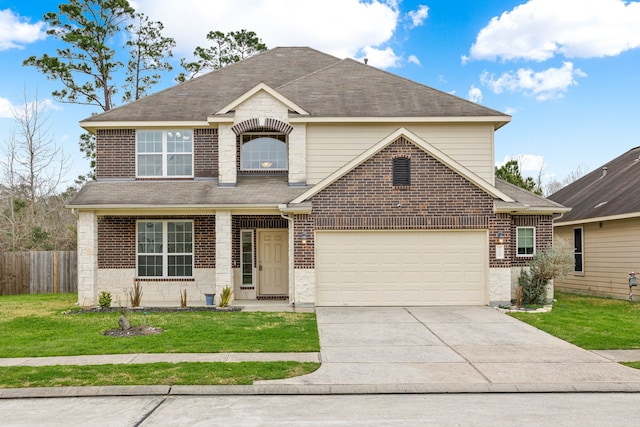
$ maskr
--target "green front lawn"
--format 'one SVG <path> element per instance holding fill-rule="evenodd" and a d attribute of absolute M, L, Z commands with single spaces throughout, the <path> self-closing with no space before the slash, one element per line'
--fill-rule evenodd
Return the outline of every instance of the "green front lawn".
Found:
<path fill-rule="evenodd" d="M 204 353 L 227 352 L 319 352 L 319 341 L 315 313 L 269 312 L 193 312 L 149 313 L 131 312 L 129 319 L 133 326 L 142 325 L 146 320 L 146 325 L 164 329 L 163 333 L 156 335 L 125 337 L 103 336 L 102 331 L 118 328 L 119 312 L 98 313 L 64 314 L 72 308 L 76 300 L 76 294 L 60 295 L 38 295 L 0 296 L 0 357 L 28 357 L 136 353 Z"/>
<path fill-rule="evenodd" d="M 622 349 L 640 349 L 640 303 L 627 301 L 577 295 L 566 293 L 556 292 L 556 301 L 551 312 L 545 313 L 523 313 L 519 312 L 509 313 L 513 317 L 580 347 L 591 350 Z"/>

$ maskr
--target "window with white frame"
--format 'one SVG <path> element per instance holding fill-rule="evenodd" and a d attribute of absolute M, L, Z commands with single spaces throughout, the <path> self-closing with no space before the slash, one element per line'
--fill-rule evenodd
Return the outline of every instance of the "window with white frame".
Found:
<path fill-rule="evenodd" d="M 574 228 L 574 271 L 580 273 L 584 272 L 584 267 L 583 262 L 584 264 L 583 241 L 583 228 Z"/>
<path fill-rule="evenodd" d="M 193 277 L 193 221 L 160 220 L 154 221 L 137 221 L 137 277 Z"/>
<path fill-rule="evenodd" d="M 535 227 L 517 227 L 516 232 L 517 252 L 517 256 L 533 256 L 535 253 Z"/>
<path fill-rule="evenodd" d="M 240 159 L 240 169 L 248 171 L 281 170 L 287 170 L 288 166 L 287 144 L 286 135 L 280 134 L 250 133 L 244 133 L 241 138 Z"/>
<path fill-rule="evenodd" d="M 241 230 L 241 287 L 246 287 L 250 288 L 254 286 L 253 262 L 254 258 L 254 235 L 253 230 Z"/>
<path fill-rule="evenodd" d="M 137 130 L 136 135 L 136 169 L 138 177 L 193 177 L 193 132 L 189 130 Z"/>

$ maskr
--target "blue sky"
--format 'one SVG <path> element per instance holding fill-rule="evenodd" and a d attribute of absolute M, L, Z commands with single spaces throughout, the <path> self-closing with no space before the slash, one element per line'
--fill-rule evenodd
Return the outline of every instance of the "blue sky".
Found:
<path fill-rule="evenodd" d="M 176 38 L 177 45 L 174 50 L 175 70 L 164 78 L 157 90 L 170 86 L 179 70 L 179 57 L 189 57 L 195 46 L 206 46 L 205 34 L 211 30 L 229 31 L 244 29 L 255 31 L 268 46 L 310 46 L 339 57 L 368 58 L 371 65 L 512 115 L 512 122 L 495 133 L 495 164 L 519 157 L 525 175 L 537 176 L 542 169 L 543 184 L 554 179 L 560 181 L 578 168 L 593 170 L 609 160 L 640 144 L 640 2 L 616 0 L 494 0 L 485 2 L 476 0 L 303 0 L 182 0 L 178 9 L 175 0 L 137 0 L 130 3 L 139 11 L 165 25 L 164 35 Z M 42 16 L 49 11 L 56 11 L 59 1 L 43 0 L 36 1 L 0 0 L 0 144 L 5 144 L 13 121 L 10 110 L 23 104 L 25 92 L 30 100 L 37 91 L 39 99 L 47 101 L 51 131 L 73 161 L 68 180 L 90 169 L 78 149 L 79 121 L 100 110 L 95 107 L 60 104 L 51 99 L 51 91 L 61 86 L 21 63 L 29 55 L 55 54 L 56 40 L 45 37 Z"/>

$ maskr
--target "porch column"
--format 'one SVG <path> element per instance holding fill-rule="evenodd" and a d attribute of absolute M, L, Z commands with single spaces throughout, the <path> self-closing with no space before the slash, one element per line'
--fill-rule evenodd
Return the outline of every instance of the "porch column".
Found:
<path fill-rule="evenodd" d="M 97 217 L 93 211 L 78 211 L 77 230 L 77 260 L 78 302 L 79 306 L 84 307 L 96 304 L 98 291 L 97 274 L 98 265 L 97 260 L 97 244 L 98 240 L 97 225 Z"/>
<path fill-rule="evenodd" d="M 228 286 L 233 289 L 232 251 L 232 222 L 231 211 L 216 211 L 216 294 L 218 300 L 224 287 Z"/>

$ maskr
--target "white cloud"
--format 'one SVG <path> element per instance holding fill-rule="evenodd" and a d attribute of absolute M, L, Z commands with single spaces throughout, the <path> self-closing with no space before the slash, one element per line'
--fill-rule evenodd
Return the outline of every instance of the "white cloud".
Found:
<path fill-rule="evenodd" d="M 302 1 L 298 0 L 215 0 L 191 0 L 188 7 L 176 7 L 175 0 L 138 0 L 132 3 L 137 10 L 143 12 L 153 20 L 160 20 L 165 26 L 164 35 L 175 38 L 177 45 L 174 51 L 177 57 L 191 55 L 195 47 L 207 45 L 206 34 L 213 30 L 226 32 L 244 29 L 255 32 L 269 48 L 280 46 L 308 46 L 343 58 L 356 56 L 366 47 L 376 48 L 381 51 L 370 57 L 370 65 L 381 66 L 376 61 L 379 56 L 385 64 L 396 54 L 389 54 L 382 46 L 392 38 L 398 24 L 399 10 L 397 3 L 393 1 L 371 0 L 364 2 L 349 0 Z"/>
<path fill-rule="evenodd" d="M 0 119 L 13 118 L 13 114 L 12 112 L 14 108 L 12 104 L 9 99 L 0 97 Z"/>
<path fill-rule="evenodd" d="M 562 97 L 569 87 L 577 84 L 575 77 L 584 77 L 587 75 L 579 69 L 574 69 L 572 62 L 564 62 L 561 68 L 552 68 L 539 72 L 535 72 L 531 69 L 520 69 L 515 72 L 507 72 L 497 77 L 485 71 L 481 76 L 481 80 L 484 85 L 490 88 L 493 93 L 499 94 L 505 91 L 514 92 L 522 92 L 541 101 L 558 98 Z"/>
<path fill-rule="evenodd" d="M 543 156 L 531 154 L 519 154 L 517 155 L 509 156 L 505 156 L 502 162 L 496 162 L 496 165 L 498 168 L 504 166 L 508 162 L 512 160 L 517 160 L 519 168 L 521 173 L 528 172 L 538 172 L 543 169 L 545 164 Z"/>
<path fill-rule="evenodd" d="M 513 107 L 505 107 L 504 111 L 503 111 L 504 113 L 512 116 L 513 115 L 519 111 L 519 108 Z"/>
<path fill-rule="evenodd" d="M 410 55 L 407 59 L 408 62 L 417 65 L 421 65 L 421 63 L 419 59 L 416 55 Z"/>
<path fill-rule="evenodd" d="M 499 58 L 503 60 L 520 59 L 543 61 L 559 55 L 569 58 L 593 58 L 618 55 L 624 51 L 640 47 L 640 2 L 632 2 L 621 0 L 531 0 L 498 17 L 494 17 L 478 34 L 475 42 L 470 49 L 470 58 L 478 60 L 494 60 Z"/>
<path fill-rule="evenodd" d="M 419 5 L 418 9 L 414 11 L 408 11 L 408 15 L 411 21 L 411 25 L 410 28 L 414 28 L 422 25 L 424 21 L 428 16 L 429 12 L 429 7 L 425 5 Z"/>
<path fill-rule="evenodd" d="M 364 55 L 363 57 L 368 59 L 368 64 L 380 68 L 392 68 L 400 66 L 401 60 L 402 58 L 396 55 L 393 50 L 389 47 L 383 49 L 379 49 L 367 46 L 362 49 Z"/>
<path fill-rule="evenodd" d="M 481 89 L 475 86 L 471 86 L 471 87 L 468 92 L 468 99 L 473 102 L 475 103 L 479 103 L 481 102 L 483 97 Z"/>
<path fill-rule="evenodd" d="M 45 23 L 39 22 L 32 24 L 28 23 L 25 18 L 22 18 L 8 9 L 0 10 L 0 51 L 17 48 L 21 49 L 24 44 L 31 43 L 45 38 L 46 34 L 43 29 Z"/>

